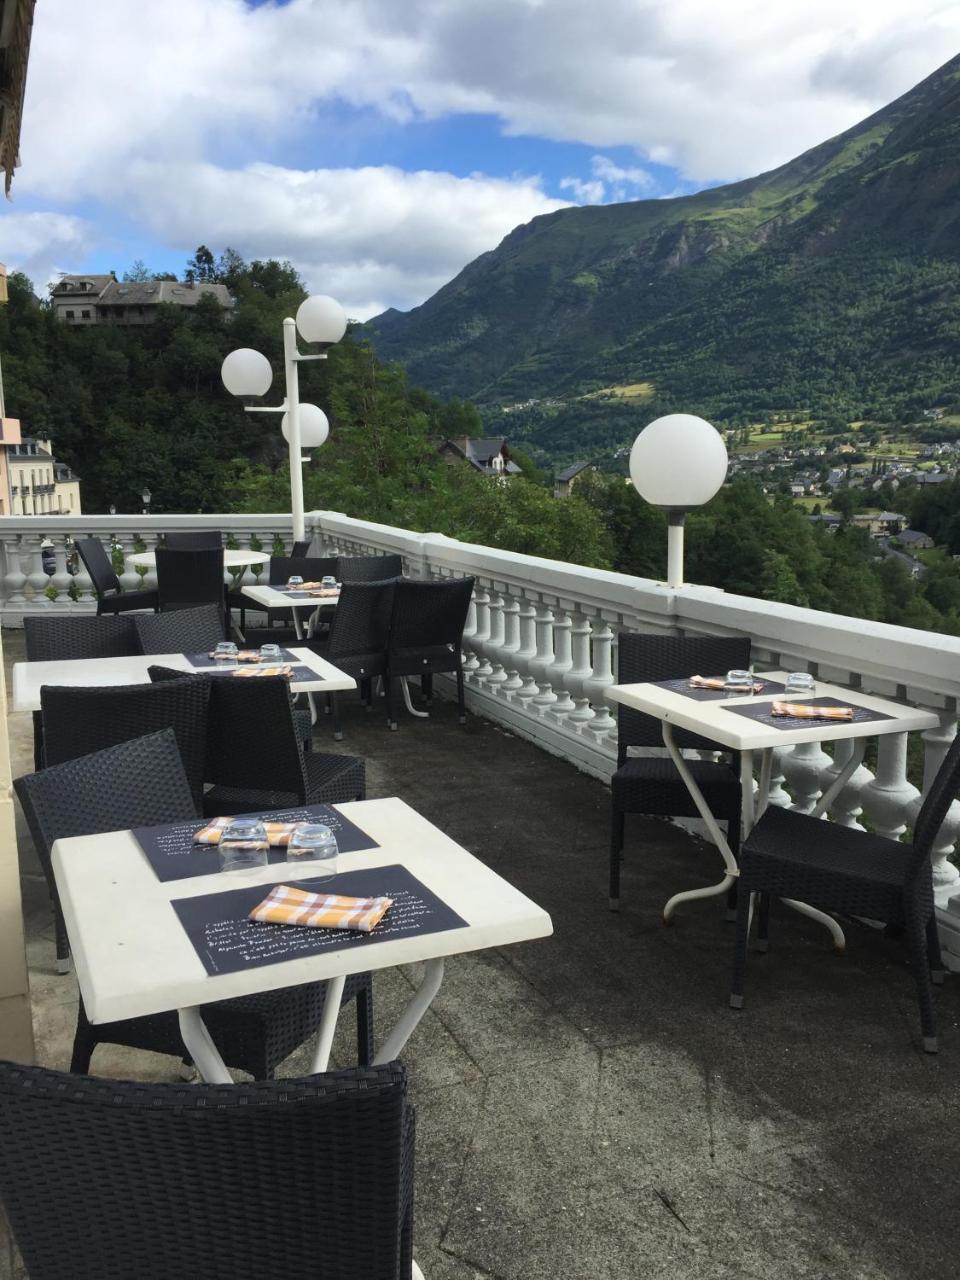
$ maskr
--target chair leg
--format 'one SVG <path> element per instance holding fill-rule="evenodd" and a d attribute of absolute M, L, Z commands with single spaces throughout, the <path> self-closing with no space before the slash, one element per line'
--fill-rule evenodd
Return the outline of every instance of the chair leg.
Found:
<path fill-rule="evenodd" d="M 914 972 L 921 1018 L 922 1046 L 925 1052 L 934 1053 L 938 1052 L 938 1046 L 932 988 L 930 978 L 927 944 L 924 927 L 916 914 L 907 910 L 906 929 L 910 959 Z"/>
<path fill-rule="evenodd" d="M 750 918 L 751 893 L 741 882 L 738 894 L 736 930 L 733 973 L 729 1003 L 731 1008 L 739 1009 L 743 1007 L 745 974 Z"/>
<path fill-rule="evenodd" d="M 932 982 L 937 985 L 942 985 L 945 980 L 946 972 L 942 959 L 935 913 L 928 919 L 926 927 L 927 956 Z"/>
<path fill-rule="evenodd" d="M 398 729 L 398 724 L 394 716 L 393 703 L 393 690 L 394 682 L 392 677 L 388 676 L 383 676 L 384 693 L 386 700 L 387 717 L 389 728 L 394 731 Z"/>
<path fill-rule="evenodd" d="M 464 679 L 461 663 L 458 663 L 456 674 L 458 706 L 459 721 L 461 725 L 466 724 L 464 685 Z"/>
<path fill-rule="evenodd" d="M 432 704 L 433 692 L 433 678 L 432 673 L 425 673 L 420 680 L 422 696 L 428 706 Z"/>
<path fill-rule="evenodd" d="M 333 731 L 333 736 L 336 741 L 341 741 L 343 737 L 340 715 L 340 705 L 338 695 L 332 692 L 329 696 L 329 706 L 332 717 Z"/>
<path fill-rule="evenodd" d="M 92 1027 L 87 1018 L 82 996 L 79 1001 L 77 1023 L 71 1056 L 70 1073 L 88 1075 L 92 1054 L 98 1042 Z"/>
<path fill-rule="evenodd" d="M 624 836 L 625 816 L 623 811 L 612 807 L 611 816 L 609 878 L 609 906 L 611 911 L 619 911 L 620 905 L 620 876 Z"/>
<path fill-rule="evenodd" d="M 757 935 L 754 945 L 755 950 L 765 954 L 769 948 L 769 917 L 770 895 L 766 893 L 757 894 Z"/>
<path fill-rule="evenodd" d="M 356 999 L 357 1039 L 357 1049 L 358 1065 L 362 1067 L 368 1066 L 373 1062 L 374 1051 L 372 984 L 371 987 L 358 992 Z"/>
<path fill-rule="evenodd" d="M 53 903 L 55 923 L 56 957 L 56 966 L 58 974 L 66 974 L 70 972 L 71 964 L 71 954 L 68 936 L 62 911 L 58 897 L 54 896 Z"/>

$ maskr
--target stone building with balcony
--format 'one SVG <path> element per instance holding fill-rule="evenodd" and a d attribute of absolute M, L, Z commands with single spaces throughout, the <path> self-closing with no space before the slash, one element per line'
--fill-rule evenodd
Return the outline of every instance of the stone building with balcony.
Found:
<path fill-rule="evenodd" d="M 192 309 L 203 298 L 213 298 L 227 314 L 233 309 L 234 301 L 227 288 L 223 284 L 187 283 L 167 280 L 119 281 L 111 274 L 65 275 L 50 287 L 50 303 L 58 320 L 77 327 L 100 325 L 138 326 L 151 323 L 156 319 L 161 303 Z"/>
<path fill-rule="evenodd" d="M 2 449 L 8 484 L 8 514 L 29 516 L 52 515 L 79 515 L 81 511 L 80 488 L 79 478 L 67 465 L 55 460 L 50 440 L 27 437 L 20 439 L 17 422 L 17 441 Z M 3 425 L 15 420 L 5 419 Z"/>

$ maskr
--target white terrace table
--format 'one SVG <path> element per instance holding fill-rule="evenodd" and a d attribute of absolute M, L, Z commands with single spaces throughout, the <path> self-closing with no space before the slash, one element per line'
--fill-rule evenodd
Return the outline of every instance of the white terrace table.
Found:
<path fill-rule="evenodd" d="M 332 609 L 336 607 L 339 597 L 335 596 L 299 598 L 292 598 L 289 593 L 269 585 L 250 584 L 242 587 L 242 594 L 264 609 L 284 609 L 291 610 L 296 637 L 301 640 L 310 630 L 309 623 L 305 631 L 300 619 L 301 612 L 313 615 L 321 609 Z"/>
<path fill-rule="evenodd" d="M 652 682 L 611 686 L 604 692 L 608 700 L 655 717 L 662 722 L 663 741 L 724 861 L 725 875 L 717 885 L 677 893 L 668 900 L 662 914 L 667 922 L 680 902 L 726 894 L 738 874 L 737 863 L 674 739 L 674 726 L 689 730 L 740 753 L 740 770 L 742 793 L 742 838 L 746 839 L 768 802 L 774 749 L 810 742 L 855 740 L 852 754 L 812 811 L 814 817 L 822 816 L 861 763 L 868 737 L 935 728 L 940 723 L 936 713 L 816 680 L 814 693 L 789 696 L 782 692 L 752 696 L 733 696 L 702 702 Z M 765 724 L 736 713 L 731 707 L 777 701 L 817 703 L 830 697 L 850 707 L 871 710 L 889 718 L 859 722 L 837 720 L 793 721 L 787 729 Z M 791 899 L 789 905 L 828 927 L 838 950 L 845 946 L 844 934 L 833 917 Z M 757 678 L 784 683 L 787 672 L 762 672 Z M 756 752 L 760 755 L 759 785 L 755 804 L 753 780 Z"/>
<path fill-rule="evenodd" d="M 91 659 L 15 663 L 13 670 L 13 707 L 15 711 L 35 711 L 40 709 L 40 688 L 45 685 L 84 687 L 116 686 L 149 682 L 148 668 L 155 665 L 176 669 L 192 674 L 211 674 L 211 668 L 194 668 L 184 653 L 136 655 Z M 297 664 L 309 668 L 315 679 L 291 681 L 292 693 L 319 693 L 355 690 L 356 680 L 312 651 L 304 648 L 289 648 Z M 220 672 L 214 678 L 227 679 L 233 678 Z"/>
<path fill-rule="evenodd" d="M 224 568 L 227 570 L 243 568 L 267 563 L 271 557 L 269 552 L 255 551 L 248 549 L 233 549 L 225 548 L 224 553 Z M 156 561 L 155 550 L 127 554 L 126 559 L 131 566 L 152 570 L 156 570 Z"/>
<path fill-rule="evenodd" d="M 396 1058 L 441 986 L 445 957 L 551 935 L 552 923 L 548 914 L 401 800 L 394 798 L 339 804 L 335 808 L 379 843 L 379 848 L 339 854 L 340 872 L 400 864 L 467 922 L 466 926 L 336 950 L 210 977 L 169 902 L 178 899 L 263 884 L 289 883 L 318 874 L 317 863 L 275 864 L 251 873 L 210 874 L 161 883 L 132 834 L 128 831 L 58 840 L 53 847 L 52 862 L 87 1015 L 94 1024 L 177 1009 L 185 1045 L 205 1080 L 230 1084 L 231 1078 L 202 1020 L 202 1007 L 208 1002 L 317 981 L 330 982 L 310 1071 L 323 1072 L 327 1066 L 345 979 L 349 975 L 425 961 L 421 982 L 398 1021 L 376 1052 L 378 1064 Z"/>

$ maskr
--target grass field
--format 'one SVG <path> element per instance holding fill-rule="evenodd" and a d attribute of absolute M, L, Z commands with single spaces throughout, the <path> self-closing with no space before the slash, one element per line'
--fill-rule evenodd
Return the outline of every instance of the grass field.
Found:
<path fill-rule="evenodd" d="M 600 389 L 582 396 L 581 399 L 608 398 L 646 400 L 653 396 L 656 387 L 651 381 L 637 383 L 614 386 Z"/>

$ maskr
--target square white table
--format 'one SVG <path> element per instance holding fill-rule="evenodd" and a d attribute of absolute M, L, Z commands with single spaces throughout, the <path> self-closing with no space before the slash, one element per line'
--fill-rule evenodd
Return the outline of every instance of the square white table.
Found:
<path fill-rule="evenodd" d="M 746 839 L 767 804 L 774 749 L 809 742 L 856 740 L 850 757 L 812 811 L 813 816 L 823 815 L 862 761 L 867 738 L 935 728 L 940 720 L 933 712 L 816 680 L 813 693 L 787 696 L 784 692 L 699 700 L 652 682 L 612 686 L 605 691 L 606 699 L 660 719 L 664 744 L 724 861 L 725 875 L 718 884 L 673 895 L 664 907 L 663 916 L 667 923 L 680 902 L 726 894 L 739 872 L 727 840 L 711 812 L 675 740 L 673 726 L 689 730 L 740 753 L 740 771 L 742 794 L 742 839 Z M 796 721 L 783 728 L 767 725 L 736 713 L 731 706 L 779 701 L 815 703 L 831 697 L 848 706 L 875 711 L 890 718 L 860 722 L 836 720 Z M 788 904 L 826 925 L 838 949 L 845 947 L 843 931 L 833 918 L 805 904 L 792 901 Z M 761 756 L 756 805 L 753 797 L 754 752 Z M 762 672 L 758 678 L 784 683 L 787 672 Z"/>
<path fill-rule="evenodd" d="M 13 707 L 15 711 L 40 711 L 40 688 L 45 685 L 81 687 L 116 686 L 149 682 L 148 667 L 156 665 L 180 670 L 192 674 L 214 674 L 217 678 L 228 679 L 233 677 L 209 668 L 194 668 L 184 653 L 136 655 L 91 659 L 15 663 L 13 670 Z M 293 693 L 337 692 L 356 689 L 356 680 L 311 650 L 303 648 L 289 648 L 297 664 L 309 668 L 314 678 L 292 681 L 290 686 Z"/>
<path fill-rule="evenodd" d="M 242 586 L 242 593 L 264 609 L 286 609 L 291 611 L 296 637 L 301 640 L 309 631 L 309 625 L 305 631 L 300 620 L 300 611 L 309 612 L 311 617 L 321 609 L 331 609 L 336 607 L 339 597 L 334 596 L 293 599 L 288 593 L 270 585 L 252 585 Z"/>
<path fill-rule="evenodd" d="M 53 867 L 87 1015 L 94 1024 L 177 1009 L 184 1041 L 200 1073 L 208 1082 L 231 1083 L 231 1078 L 202 1020 L 202 1006 L 212 1001 L 323 980 L 329 985 L 311 1068 L 314 1073 L 326 1070 L 345 979 L 348 975 L 425 961 L 424 977 L 396 1025 L 377 1050 L 377 1063 L 395 1059 L 439 989 L 447 956 L 549 936 L 553 926 L 548 914 L 401 800 L 394 798 L 338 804 L 334 807 L 380 844 L 378 848 L 339 854 L 340 871 L 400 864 L 467 922 L 466 927 L 368 944 L 210 977 L 170 904 L 178 899 L 260 884 L 292 883 L 318 874 L 318 863 L 275 864 L 251 873 L 219 873 L 161 883 L 130 831 L 57 840 L 52 849 Z"/>

